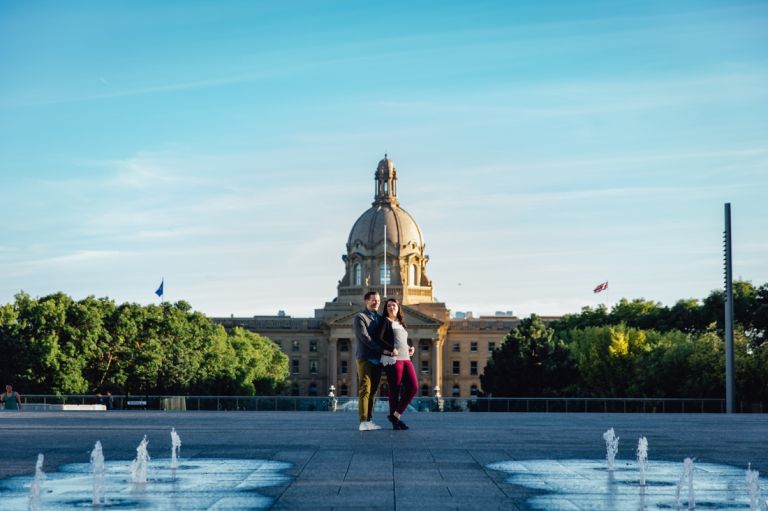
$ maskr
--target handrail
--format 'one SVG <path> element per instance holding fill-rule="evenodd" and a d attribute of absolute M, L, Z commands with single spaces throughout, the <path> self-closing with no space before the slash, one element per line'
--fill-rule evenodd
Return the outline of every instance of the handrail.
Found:
<path fill-rule="evenodd" d="M 424 396 L 413 399 L 412 407 L 420 411 L 451 411 L 577 413 L 724 413 L 726 400 L 715 398 L 550 397 L 441 397 L 438 401 L 433 397 Z M 323 396 L 255 396 L 238 395 L 232 396 L 191 395 L 183 396 L 161 395 L 128 395 L 98 396 L 90 394 L 69 394 L 61 395 L 27 394 L 22 396 L 22 406 L 28 409 L 44 409 L 53 405 L 70 404 L 91 404 L 102 403 L 119 410 L 177 410 L 200 411 L 244 410 L 255 411 L 324 411 L 331 408 L 331 398 Z M 740 402 L 736 410 L 743 413 L 768 413 L 768 403 Z M 356 398 L 349 396 L 337 396 L 335 410 L 356 410 Z M 386 407 L 386 397 L 382 397 L 380 406 Z"/>

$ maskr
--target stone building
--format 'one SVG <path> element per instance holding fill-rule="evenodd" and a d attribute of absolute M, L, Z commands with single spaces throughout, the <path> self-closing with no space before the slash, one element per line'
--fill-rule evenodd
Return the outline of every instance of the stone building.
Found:
<path fill-rule="evenodd" d="M 385 156 L 378 165 L 374 175 L 375 191 L 373 205 L 353 223 L 342 258 L 345 268 L 334 299 L 315 311 L 314 318 L 293 318 L 285 315 L 244 318 L 214 318 L 226 327 L 240 326 L 268 337 L 278 344 L 289 358 L 293 395 L 326 395 L 331 385 L 335 387 L 337 395 L 355 395 L 357 390 L 353 317 L 363 306 L 362 296 L 369 290 L 379 291 L 383 301 L 388 297 L 395 297 L 401 302 L 410 340 L 416 349 L 413 360 L 419 380 L 421 396 L 432 396 L 437 386 L 443 396 L 469 397 L 477 394 L 480 388 L 479 378 L 491 353 L 519 320 L 510 314 L 476 318 L 469 317 L 453 318 L 445 303 L 434 301 L 433 284 L 427 273 L 429 258 L 425 253 L 424 237 L 414 218 L 400 206 L 397 196 L 397 171 L 392 161 Z"/>

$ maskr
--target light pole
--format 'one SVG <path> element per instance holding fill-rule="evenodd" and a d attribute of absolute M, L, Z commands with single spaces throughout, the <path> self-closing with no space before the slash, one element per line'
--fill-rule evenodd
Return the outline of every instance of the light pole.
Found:
<path fill-rule="evenodd" d="M 435 411 L 440 411 L 441 413 L 444 409 L 444 401 L 442 398 L 440 391 L 440 387 L 436 384 L 433 390 L 434 390 L 434 399 Z"/>
<path fill-rule="evenodd" d="M 730 203 L 725 203 L 724 211 L 725 215 L 724 249 L 725 291 L 725 355 L 726 413 L 734 413 L 735 388 L 734 359 L 733 320 L 733 308 L 732 269 L 731 238 L 731 224 Z"/>
<path fill-rule="evenodd" d="M 329 386 L 329 395 L 328 393 L 329 401 L 329 411 L 335 412 L 337 409 L 338 401 L 335 395 L 335 390 L 336 390 L 334 385 Z"/>

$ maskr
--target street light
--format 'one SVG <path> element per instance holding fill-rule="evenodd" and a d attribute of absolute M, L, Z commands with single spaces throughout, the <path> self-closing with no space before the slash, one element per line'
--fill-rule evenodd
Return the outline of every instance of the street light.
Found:
<path fill-rule="evenodd" d="M 329 407 L 329 411 L 335 412 L 337 409 L 338 401 L 335 395 L 335 390 L 336 390 L 334 385 L 330 385 L 329 390 L 329 395 L 328 393 L 329 401 L 328 405 Z"/>

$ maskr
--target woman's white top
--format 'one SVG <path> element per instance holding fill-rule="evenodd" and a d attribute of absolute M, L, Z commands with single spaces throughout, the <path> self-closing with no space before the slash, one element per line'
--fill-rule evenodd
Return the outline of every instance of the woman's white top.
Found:
<path fill-rule="evenodd" d="M 381 362 L 384 365 L 390 365 L 394 364 L 396 360 L 410 360 L 408 341 L 407 343 L 408 336 L 407 332 L 400 322 L 396 321 L 391 321 L 394 337 L 394 345 L 398 353 L 397 357 L 382 355 Z"/>

